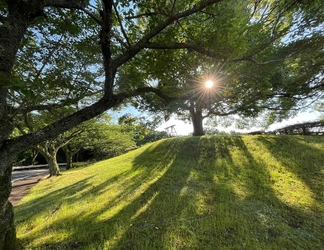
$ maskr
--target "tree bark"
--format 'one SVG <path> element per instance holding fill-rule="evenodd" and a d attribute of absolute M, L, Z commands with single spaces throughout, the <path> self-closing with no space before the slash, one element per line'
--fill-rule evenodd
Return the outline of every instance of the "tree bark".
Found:
<path fill-rule="evenodd" d="M 190 111 L 193 127 L 193 136 L 200 136 L 204 135 L 203 126 L 203 118 L 202 111 L 201 109 L 197 109 L 191 108 Z"/>
<path fill-rule="evenodd" d="M 8 200 L 11 190 L 11 177 L 12 165 L 19 152 L 12 152 L 7 145 L 6 141 L 12 132 L 14 128 L 11 117 L 7 100 L 8 90 L 5 86 L 9 86 L 12 84 L 11 73 L 17 51 L 21 41 L 26 31 L 29 24 L 28 13 L 23 13 L 23 7 L 18 5 L 18 1 L 7 1 L 10 14 L 6 17 L 6 21 L 0 25 L 0 106 L 0 160 L 0 240 L 0 249 L 16 249 L 16 233 L 14 223 L 14 217 L 13 206 Z M 24 4 L 21 0 L 20 2 Z"/>
<path fill-rule="evenodd" d="M 61 174 L 60 171 L 57 161 L 56 157 L 57 155 L 57 153 L 60 147 L 56 145 L 56 144 L 55 140 L 49 140 L 37 145 L 37 148 L 39 151 L 45 158 L 47 162 L 48 163 L 50 176 L 56 176 Z"/>
<path fill-rule="evenodd" d="M 72 150 L 69 149 L 67 145 L 62 148 L 65 154 L 66 162 L 66 170 L 68 170 L 72 168 L 73 159 L 73 155 Z"/>
<path fill-rule="evenodd" d="M 14 213 L 12 204 L 8 200 L 11 190 L 12 186 L 11 185 L 11 178 L 12 164 L 17 154 L 10 154 L 5 149 L 0 152 L 0 160 L 1 158 L 0 165 L 0 249 L 17 249 L 16 240 L 16 233 L 14 223 Z"/>
<path fill-rule="evenodd" d="M 56 155 L 55 153 L 55 155 L 47 156 L 46 159 L 48 163 L 49 167 L 49 170 L 50 176 L 56 176 L 61 175 L 59 166 L 57 162 Z"/>

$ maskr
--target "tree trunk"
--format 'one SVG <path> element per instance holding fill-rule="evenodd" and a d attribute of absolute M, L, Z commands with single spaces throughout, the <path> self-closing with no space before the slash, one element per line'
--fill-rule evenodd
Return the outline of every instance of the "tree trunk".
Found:
<path fill-rule="evenodd" d="M 0 249 L 16 249 L 16 233 L 14 223 L 14 213 L 12 204 L 8 201 L 11 191 L 11 180 L 12 164 L 15 158 L 19 152 L 15 153 L 9 152 L 6 146 L 6 140 L 13 131 L 13 127 L 9 117 L 6 98 L 7 92 L 6 88 L 0 88 L 0 151 Z M 0 87 L 2 82 L 0 81 Z"/>
<path fill-rule="evenodd" d="M 0 160 L 1 158 L 0 165 L 0 249 L 17 249 L 16 240 L 16 233 L 14 223 L 14 213 L 12 204 L 8 200 L 11 190 L 11 178 L 12 164 L 14 160 L 16 155 L 9 154 L 4 150 L 0 152 Z"/>
<path fill-rule="evenodd" d="M 37 150 L 44 156 L 47 162 L 48 163 L 50 176 L 55 176 L 60 175 L 60 169 L 58 165 L 56 157 L 57 155 L 57 153 L 60 147 L 56 145 L 56 144 L 55 140 L 48 140 L 41 143 L 36 146 Z"/>
<path fill-rule="evenodd" d="M 57 176 L 61 174 L 60 171 L 60 169 L 56 159 L 56 153 L 53 157 L 53 155 L 49 156 L 46 156 L 46 159 L 49 166 L 49 172 L 50 176 Z"/>
<path fill-rule="evenodd" d="M 193 127 L 193 136 L 200 136 L 204 135 L 203 126 L 203 118 L 202 111 L 198 109 L 199 110 L 191 109 L 190 111 Z"/>
<path fill-rule="evenodd" d="M 26 1 L 6 1 L 8 4 L 8 8 L 9 12 L 5 21 L 0 22 L 0 96 L 0 178 L 0 249 L 16 249 L 16 234 L 14 224 L 14 217 L 13 206 L 8 200 L 11 190 L 11 177 L 12 165 L 16 157 L 20 151 L 18 150 L 13 151 L 8 144 L 7 140 L 14 128 L 12 123 L 12 119 L 7 101 L 8 90 L 5 86 L 10 86 L 12 83 L 11 73 L 15 58 L 17 52 L 21 41 L 27 28 L 32 20 L 26 10 L 25 5 L 24 7 Z"/>
<path fill-rule="evenodd" d="M 66 161 L 67 165 L 66 166 L 66 170 L 71 169 L 72 167 L 73 158 L 73 154 L 71 150 L 69 150 L 68 146 L 66 146 L 62 148 L 65 154 Z"/>

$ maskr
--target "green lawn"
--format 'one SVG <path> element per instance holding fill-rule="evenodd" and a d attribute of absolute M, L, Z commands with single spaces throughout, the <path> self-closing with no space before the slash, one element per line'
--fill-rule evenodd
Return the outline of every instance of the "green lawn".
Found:
<path fill-rule="evenodd" d="M 124 155 L 84 167 L 64 172 L 62 176 L 45 180 L 32 189 L 29 193 L 15 209 L 17 234 L 24 247 L 28 249 L 210 249 L 324 249 L 324 137 L 280 136 L 205 136 L 167 139 L 148 145 Z"/>

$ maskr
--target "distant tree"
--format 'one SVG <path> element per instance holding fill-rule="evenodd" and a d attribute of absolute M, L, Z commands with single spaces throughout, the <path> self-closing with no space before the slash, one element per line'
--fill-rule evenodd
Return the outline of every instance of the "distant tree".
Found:
<path fill-rule="evenodd" d="M 155 122 L 146 121 L 144 117 L 135 117 L 130 114 L 124 114 L 123 116 L 119 117 L 118 122 L 118 123 L 121 127 L 122 131 L 126 132 L 132 135 L 137 146 L 141 146 L 149 142 L 151 142 L 159 140 L 168 136 L 165 132 L 160 132 L 156 131 L 151 127 L 155 127 Z"/>
<path fill-rule="evenodd" d="M 69 132 L 65 132 L 57 137 L 57 138 L 49 140 L 47 140 L 36 145 L 36 149 L 45 157 L 47 164 L 48 162 L 50 176 L 55 176 L 60 175 L 60 169 L 57 160 L 57 156 L 58 150 L 62 148 L 67 144 L 69 143 L 69 141 L 77 134 L 71 134 L 67 135 L 68 133 Z"/>
<path fill-rule="evenodd" d="M 130 114 L 124 114 L 124 115 L 118 118 L 118 123 L 121 127 L 122 131 L 123 131 L 132 135 L 136 144 L 143 139 L 145 135 L 149 132 L 149 130 L 141 120 L 139 117 L 135 117 Z"/>
<path fill-rule="evenodd" d="M 321 113 L 321 115 L 319 119 L 322 120 L 324 120 L 324 103 L 323 101 L 319 101 L 321 102 L 317 102 L 314 106 L 314 109 L 319 112 Z"/>
<path fill-rule="evenodd" d="M 145 134 L 145 135 L 142 139 L 137 142 L 137 146 L 141 146 L 147 143 L 148 143 L 160 140 L 166 138 L 168 138 L 168 134 L 164 131 L 160 131 L 150 130 L 149 132 Z"/>
<path fill-rule="evenodd" d="M 54 138 L 46 140 L 35 145 L 33 149 L 38 151 L 39 153 L 43 155 L 47 163 L 48 163 L 50 176 L 60 175 L 60 169 L 57 160 L 57 156 L 58 150 L 64 147 L 77 137 L 79 137 L 82 132 L 84 132 L 85 126 L 81 125 L 68 131 L 66 131 Z M 57 117 L 59 117 L 65 113 L 71 112 L 71 110 L 62 109 L 50 112 L 43 111 L 36 113 L 26 114 L 19 124 L 15 125 L 19 128 L 21 134 L 24 134 L 32 132 L 46 126 L 48 124 L 58 119 Z"/>
<path fill-rule="evenodd" d="M 19 153 L 15 162 L 15 165 L 33 165 L 37 163 L 36 160 L 37 157 L 39 153 L 35 148 L 30 148 L 32 149 L 28 149 Z"/>
<path fill-rule="evenodd" d="M 117 125 L 111 125 L 103 123 L 98 123 L 89 131 L 87 131 L 88 141 L 84 148 L 92 152 L 95 160 L 101 160 L 106 159 L 120 155 L 128 151 L 136 148 L 136 143 L 134 142 L 132 134 L 122 131 L 121 126 Z"/>
<path fill-rule="evenodd" d="M 44 156 L 49 167 L 50 176 L 60 175 L 60 169 L 57 160 L 57 154 L 60 149 L 64 150 L 67 165 L 66 166 L 67 170 L 72 167 L 73 155 L 80 151 L 82 148 L 92 152 L 94 158 L 97 160 L 108 158 L 122 154 L 136 147 L 133 136 L 133 133 L 127 132 L 120 126 L 110 124 L 110 116 L 105 114 L 93 119 L 87 121 L 72 129 L 61 134 L 55 138 L 50 140 L 47 140 L 36 145 L 35 149 Z M 33 131 L 59 117 L 59 113 L 52 113 L 43 112 L 31 115 L 25 119 L 26 126 L 22 131 L 28 130 Z"/>
<path fill-rule="evenodd" d="M 106 114 L 104 114 L 96 118 L 89 120 L 68 131 L 70 135 L 71 134 L 76 134 L 67 144 L 62 147 L 63 151 L 64 151 L 67 165 L 66 164 L 66 169 L 72 168 L 73 156 L 78 153 L 82 149 L 87 148 L 88 146 L 93 144 L 95 140 L 97 140 L 101 138 L 105 138 L 107 130 L 110 128 L 106 126 L 110 123 L 111 117 Z M 99 125 L 104 123 L 104 126 Z"/>

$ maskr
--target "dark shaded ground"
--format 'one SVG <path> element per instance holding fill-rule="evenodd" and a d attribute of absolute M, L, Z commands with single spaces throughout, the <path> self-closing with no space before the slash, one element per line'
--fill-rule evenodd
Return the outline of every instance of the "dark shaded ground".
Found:
<path fill-rule="evenodd" d="M 25 179 L 19 180 L 12 183 L 12 191 L 10 195 L 9 200 L 13 205 L 14 206 L 16 206 L 24 196 L 28 193 L 29 189 L 33 187 L 35 185 L 41 180 L 47 176 L 49 174 L 42 174 L 40 175 L 32 176 Z"/>

